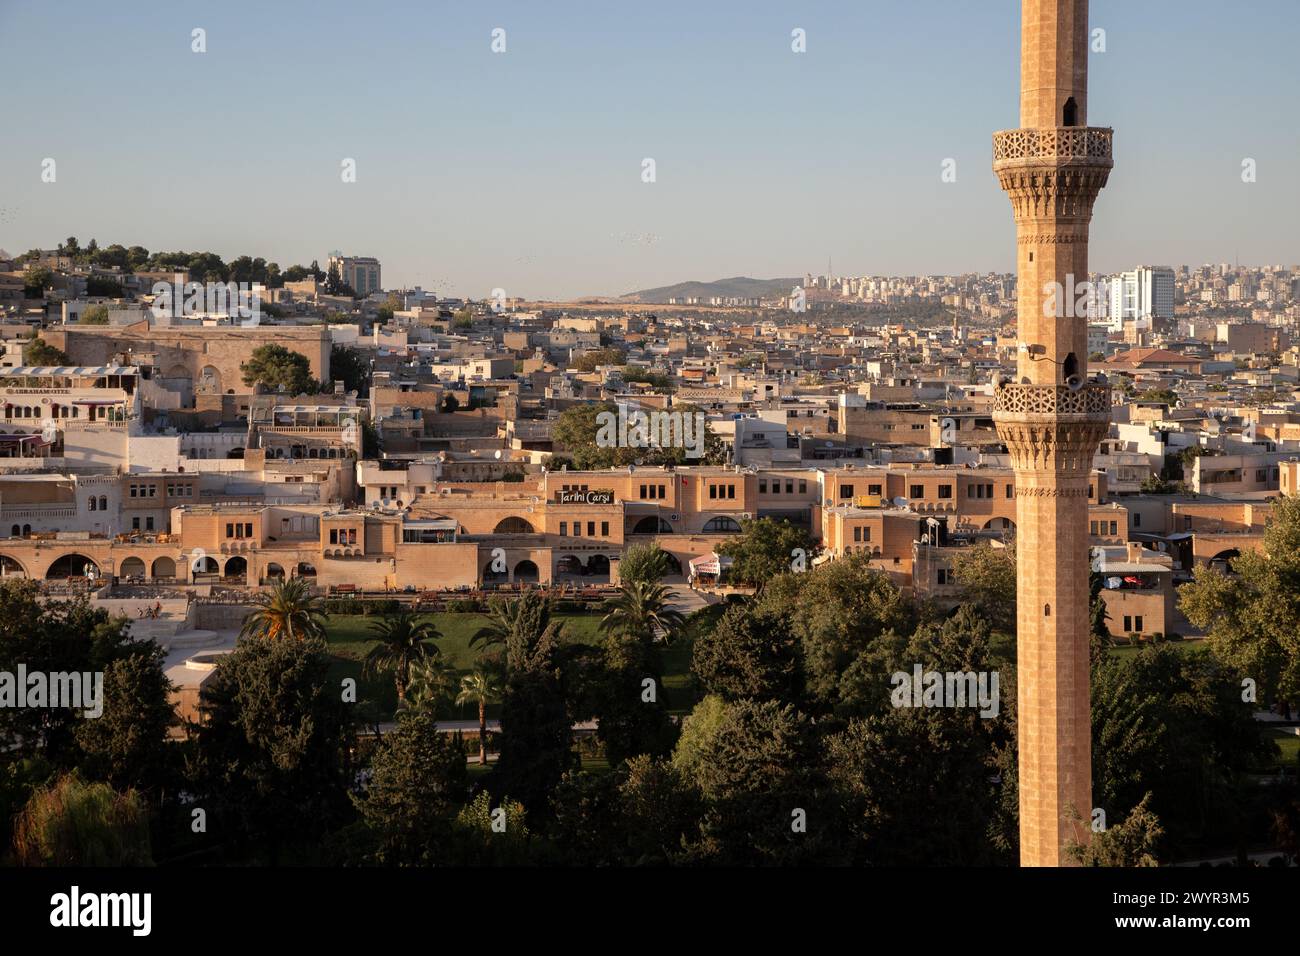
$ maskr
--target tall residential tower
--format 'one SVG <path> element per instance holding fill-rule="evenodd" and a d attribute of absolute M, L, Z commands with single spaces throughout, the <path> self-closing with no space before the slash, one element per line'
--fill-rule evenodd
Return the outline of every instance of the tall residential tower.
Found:
<path fill-rule="evenodd" d="M 1109 421 L 1109 388 L 1087 378 L 1088 309 L 1077 288 L 1088 280 L 1088 237 L 1093 205 L 1112 168 L 1112 130 L 1088 126 L 1087 77 L 1089 38 L 1087 0 L 1022 0 L 1020 128 L 994 134 L 994 170 L 1013 207 L 1018 243 L 1018 369 L 1013 381 L 997 383 L 994 417 L 998 432 L 1008 447 L 1016 477 L 1017 510 L 1019 779 L 1020 851 L 1022 866 L 1069 865 L 1068 845 L 1087 841 L 1091 811 L 1088 503 L 1090 464 Z"/>

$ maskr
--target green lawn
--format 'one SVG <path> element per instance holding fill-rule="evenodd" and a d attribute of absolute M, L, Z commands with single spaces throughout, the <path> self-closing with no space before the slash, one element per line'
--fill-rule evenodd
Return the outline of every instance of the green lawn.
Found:
<path fill-rule="evenodd" d="M 384 720 L 391 719 L 396 707 L 396 693 L 391 675 L 384 673 L 373 679 L 362 676 L 362 664 L 373 643 L 371 628 L 379 616 L 335 615 L 328 620 L 327 639 L 332 657 L 331 680 L 350 678 L 357 680 L 359 698 Z M 441 612 L 430 615 L 443 636 L 437 642 L 441 654 L 460 674 L 472 670 L 482 646 L 470 647 L 470 639 L 488 620 L 486 615 Z M 664 682 L 672 714 L 686 714 L 693 707 L 697 697 L 689 675 L 692 634 L 662 650 L 666 674 Z M 563 623 L 568 639 L 593 645 L 602 639 L 599 631 L 600 613 L 555 615 L 555 619 Z M 477 719 L 477 708 L 468 705 L 444 716 L 449 719 Z M 489 705 L 488 717 L 498 717 L 496 705 Z"/>
<path fill-rule="evenodd" d="M 1289 729 L 1285 730 L 1268 728 L 1263 731 L 1265 737 L 1275 743 L 1281 751 L 1281 755 L 1278 761 L 1278 766 L 1294 769 L 1300 756 L 1300 737 Z"/>

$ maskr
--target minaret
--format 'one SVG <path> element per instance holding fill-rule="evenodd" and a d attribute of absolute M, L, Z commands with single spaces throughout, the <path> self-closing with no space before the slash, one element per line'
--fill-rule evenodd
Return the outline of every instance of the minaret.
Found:
<path fill-rule="evenodd" d="M 994 420 L 1011 456 L 1016 480 L 1017 512 L 1019 811 L 1021 865 L 1029 866 L 1069 865 L 1068 845 L 1087 841 L 1091 814 L 1088 495 L 1092 459 L 1109 422 L 1109 387 L 1087 380 L 1087 302 L 1080 308 L 1080 285 L 1088 279 L 1088 237 L 1093 205 L 1112 168 L 1112 130 L 1087 126 L 1088 0 L 1022 0 L 1020 128 L 994 134 L 994 171 L 1012 203 L 1017 230 L 1018 360 L 1016 378 L 995 388 Z"/>

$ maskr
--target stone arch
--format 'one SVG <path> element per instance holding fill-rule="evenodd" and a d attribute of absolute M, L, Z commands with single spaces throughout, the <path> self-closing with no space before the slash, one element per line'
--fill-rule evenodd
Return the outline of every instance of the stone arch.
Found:
<path fill-rule="evenodd" d="M 278 579 L 282 581 L 285 577 L 285 570 L 279 563 L 272 562 L 266 565 L 264 575 L 265 579 L 274 581 Z"/>
<path fill-rule="evenodd" d="M 538 567 L 534 561 L 525 559 L 517 563 L 513 572 L 514 582 L 537 583 L 540 578 L 540 573 Z"/>
<path fill-rule="evenodd" d="M 517 516 L 510 516 L 500 521 L 496 526 L 493 533 L 496 534 L 530 534 L 535 533 L 532 524 L 525 519 Z"/>
<path fill-rule="evenodd" d="M 308 562 L 299 562 L 297 566 L 297 576 L 302 577 L 316 577 L 317 572 L 314 566 Z"/>
<path fill-rule="evenodd" d="M 176 576 L 176 563 L 172 558 L 163 556 L 158 558 L 153 561 L 151 569 L 151 577 L 155 579 L 162 578 L 170 578 L 174 579 Z"/>
<path fill-rule="evenodd" d="M 737 521 L 729 516 L 719 515 L 708 520 L 703 527 L 702 533 L 739 533 L 743 530 Z"/>
<path fill-rule="evenodd" d="M 582 559 L 576 555 L 570 554 L 565 554 L 558 559 L 556 565 L 556 574 L 579 575 L 584 574 L 584 567 Z"/>
<path fill-rule="evenodd" d="M 69 552 L 53 560 L 47 570 L 45 576 L 47 580 L 87 578 L 87 568 L 93 568 L 94 574 L 98 576 L 100 569 L 98 563 L 88 556 L 74 552 Z"/>
<path fill-rule="evenodd" d="M 495 558 L 490 560 L 484 566 L 482 572 L 482 582 L 485 584 L 498 584 L 507 582 L 509 576 L 506 568 L 496 569 L 497 562 Z"/>
<path fill-rule="evenodd" d="M 206 365 L 201 370 L 198 382 L 198 386 L 206 391 L 218 394 L 222 393 L 222 379 L 220 370 L 215 365 Z"/>
<path fill-rule="evenodd" d="M 636 522 L 630 533 L 635 534 L 669 534 L 674 532 L 670 523 L 660 515 L 648 515 Z"/>
<path fill-rule="evenodd" d="M 0 554 L 0 579 L 12 577 L 28 577 L 27 573 L 23 565 L 16 559 L 8 555 Z"/>
<path fill-rule="evenodd" d="M 611 563 L 609 558 L 603 554 L 594 554 L 588 558 L 586 569 L 588 574 L 594 576 L 602 576 L 609 577 Z"/>
<path fill-rule="evenodd" d="M 237 555 L 227 559 L 223 573 L 223 578 L 230 579 L 237 579 L 242 578 L 245 583 L 247 580 L 248 566 L 248 562 L 245 557 Z"/>
<path fill-rule="evenodd" d="M 984 530 L 995 531 L 1007 531 L 1014 532 L 1016 528 L 1015 522 L 1011 519 L 1003 517 L 994 517 L 983 525 Z"/>
<path fill-rule="evenodd" d="M 118 566 L 118 576 L 122 578 L 135 577 L 143 578 L 146 574 L 146 566 L 144 560 L 136 556 L 131 556 L 123 559 Z"/>
<path fill-rule="evenodd" d="M 1209 559 L 1208 564 L 1213 568 L 1229 574 L 1235 573 L 1232 567 L 1232 561 L 1241 556 L 1239 550 L 1235 548 L 1231 548 L 1220 552 Z"/>

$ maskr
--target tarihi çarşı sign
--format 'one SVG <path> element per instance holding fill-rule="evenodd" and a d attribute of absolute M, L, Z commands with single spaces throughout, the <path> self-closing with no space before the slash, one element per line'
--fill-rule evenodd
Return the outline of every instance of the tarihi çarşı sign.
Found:
<path fill-rule="evenodd" d="M 559 493 L 558 503 L 563 504 L 612 504 L 614 500 L 614 490 L 591 490 L 589 491 L 563 491 Z"/>

